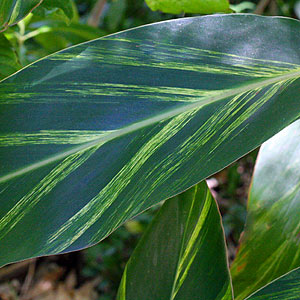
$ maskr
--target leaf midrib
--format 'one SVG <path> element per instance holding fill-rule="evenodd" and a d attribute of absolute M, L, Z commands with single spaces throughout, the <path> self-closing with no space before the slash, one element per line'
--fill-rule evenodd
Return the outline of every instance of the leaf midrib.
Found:
<path fill-rule="evenodd" d="M 289 72 L 282 75 L 251 83 L 233 89 L 221 90 L 219 94 L 214 96 L 208 96 L 198 101 L 160 114 L 135 123 L 131 125 L 118 129 L 104 136 L 71 149 L 62 153 L 53 156 L 10 173 L 1 177 L 0 178 L 0 183 L 3 183 L 17 177 L 37 169 L 65 158 L 68 156 L 87 149 L 110 141 L 114 139 L 133 132 L 151 125 L 168 119 L 189 111 L 224 99 L 230 97 L 240 94 L 272 84 L 294 78 L 300 77 L 300 68 L 293 71 Z"/>

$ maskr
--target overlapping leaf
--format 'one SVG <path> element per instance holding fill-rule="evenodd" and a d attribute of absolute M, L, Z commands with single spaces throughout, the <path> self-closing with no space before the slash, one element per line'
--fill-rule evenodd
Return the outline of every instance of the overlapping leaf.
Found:
<path fill-rule="evenodd" d="M 4 31 L 7 27 L 17 23 L 17 22 L 21 20 L 28 14 L 36 7 L 40 4 L 41 4 L 43 0 L 6 0 L 0 2 L 0 31 Z"/>
<path fill-rule="evenodd" d="M 73 1 L 74 0 L 43 0 L 43 1 L 42 5 L 41 5 L 34 10 L 34 14 L 44 18 L 46 17 L 49 18 L 62 21 L 68 24 L 70 24 L 70 22 L 74 20 L 78 17 L 76 7 Z"/>
<path fill-rule="evenodd" d="M 190 13 L 209 14 L 219 12 L 230 12 L 229 5 L 229 0 L 146 0 L 146 2 L 152 10 L 159 10 L 166 13 L 180 14 L 181 13 Z"/>
<path fill-rule="evenodd" d="M 267 300 L 265 299 L 272 300 L 298 300 L 300 293 L 300 269 L 297 269 L 283 276 L 260 290 L 249 297 L 247 300 Z"/>
<path fill-rule="evenodd" d="M 79 43 L 98 38 L 104 35 L 104 32 L 96 28 L 89 26 L 85 24 L 75 23 L 68 25 L 61 21 L 45 20 L 39 20 L 30 24 L 30 28 L 41 32 L 34 37 L 35 41 L 41 45 L 42 47 L 40 51 L 44 56 L 49 54 L 49 50 L 52 53 L 58 51 L 71 45 L 75 45 Z"/>
<path fill-rule="evenodd" d="M 10 75 L 20 69 L 21 67 L 18 57 L 12 46 L 8 40 L 6 38 L 3 33 L 1 34 L 0 32 L 0 79 L 2 79 Z"/>
<path fill-rule="evenodd" d="M 32 65 L 1 83 L 0 180 L 0 265 L 33 256 L 76 250 L 98 242 L 128 219 L 156 203 L 179 193 L 219 170 L 257 146 L 299 117 L 300 94 L 299 21 L 283 18 L 270 18 L 247 15 L 222 15 L 176 20 L 146 26 L 77 46 L 51 56 Z"/>
<path fill-rule="evenodd" d="M 118 293 L 118 300 L 138 300 L 142 299 L 146 300 L 167 299 L 182 300 L 186 299 L 227 300 L 233 299 L 226 255 L 224 236 L 219 213 L 215 202 L 205 182 L 202 182 L 184 193 L 166 201 L 142 238 L 126 266 Z"/>
<path fill-rule="evenodd" d="M 297 121 L 275 136 L 263 145 L 260 151 L 256 166 L 249 198 L 248 211 L 248 218 L 238 254 L 232 268 L 232 272 L 234 283 L 235 294 L 237 299 L 243 299 L 254 291 L 282 275 L 295 268 L 300 266 L 300 251 L 299 244 L 300 222 L 299 218 L 300 212 L 300 163 L 299 159 L 300 155 L 300 121 Z"/>

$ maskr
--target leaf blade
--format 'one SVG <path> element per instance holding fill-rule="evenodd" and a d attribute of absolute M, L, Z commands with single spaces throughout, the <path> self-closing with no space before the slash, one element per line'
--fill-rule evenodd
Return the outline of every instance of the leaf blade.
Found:
<path fill-rule="evenodd" d="M 19 70 L 21 67 L 18 57 L 12 46 L 5 36 L 3 36 L 5 35 L 0 33 L 0 45 L 1 49 L 0 56 L 0 68 L 1 66 L 0 75 L 0 80 L 6 77 Z"/>
<path fill-rule="evenodd" d="M 220 299 L 233 299 L 226 256 L 224 237 L 220 216 L 215 202 L 205 182 L 202 182 L 184 193 L 166 201 L 142 238 L 126 266 L 118 293 L 118 300 L 143 298 L 149 300 L 161 298 L 166 299 Z M 210 285 L 213 281 L 214 290 Z"/>
<path fill-rule="evenodd" d="M 55 20 L 62 21 L 66 24 L 70 25 L 69 24 L 77 19 L 78 15 L 76 7 L 73 1 L 74 0 L 64 0 L 60 1 L 54 0 L 43 0 L 42 4 L 33 11 L 33 13 L 42 18 L 46 18 Z"/>
<path fill-rule="evenodd" d="M 11 26 L 15 24 L 27 16 L 33 9 L 41 4 L 43 0 L 28 0 L 24 1 L 20 0 L 16 1 L 12 0 L 7 0 L 9 1 L 2 1 L 0 5 L 0 31 L 4 31 L 9 26 Z"/>
<path fill-rule="evenodd" d="M 263 145 L 260 151 L 256 166 L 252 185 L 249 196 L 248 215 L 244 233 L 241 241 L 238 254 L 232 268 L 232 272 L 235 291 L 237 299 L 242 299 L 268 283 L 300 265 L 298 241 L 299 225 L 298 217 L 299 213 L 299 175 L 298 167 L 299 139 L 300 123 L 298 120 L 275 136 Z"/>
<path fill-rule="evenodd" d="M 292 271 L 276 280 L 264 287 L 260 290 L 246 299 L 251 300 L 268 299 L 272 300 L 279 299 L 283 299 L 281 300 L 288 299 L 295 300 L 299 298 L 300 287 L 299 285 L 300 273 L 299 268 Z"/>
<path fill-rule="evenodd" d="M 0 153 L 3 160 L 0 167 L 1 186 L 1 245 L 4 255 L 0 264 L 33 256 L 72 251 L 96 243 L 128 219 L 158 202 L 181 192 L 219 170 L 257 146 L 298 117 L 299 59 L 297 55 L 298 35 L 291 41 L 290 36 L 297 32 L 299 23 L 288 19 L 265 18 L 245 15 L 236 15 L 177 20 L 143 27 L 77 46 L 42 60 L 0 84 L 2 124 L 0 135 Z M 280 51 L 267 51 L 266 41 L 279 38 L 273 34 L 276 27 L 281 29 Z M 219 29 L 231 26 L 236 39 L 230 39 Z M 243 38 L 245 34 L 235 24 L 242 24 L 248 29 L 251 43 Z M 27 234 L 32 242 L 24 243 L 20 250 L 20 236 Z M 257 32 L 266 32 L 265 39 L 257 39 Z M 208 28 L 211 35 L 200 34 Z M 46 221 L 41 228 L 41 214 Z M 20 218 L 13 217 L 18 209 Z M 252 33 L 257 41 L 252 45 Z M 266 131 L 256 130 L 264 126 Z M 39 228 L 31 231 L 32 226 Z"/>

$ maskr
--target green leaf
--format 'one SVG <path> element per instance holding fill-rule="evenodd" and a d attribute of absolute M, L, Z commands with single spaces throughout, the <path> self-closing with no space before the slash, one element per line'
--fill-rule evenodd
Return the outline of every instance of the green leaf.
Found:
<path fill-rule="evenodd" d="M 24 69 L 0 84 L 1 114 L 0 143 L 0 203 L 0 265 L 34 256 L 72 251 L 97 243 L 127 220 L 162 200 L 180 193 L 221 169 L 253 149 L 298 118 L 300 99 L 299 22 L 291 19 L 262 17 L 251 15 L 221 15 L 173 20 L 142 27 L 83 44 L 55 54 Z"/>
<path fill-rule="evenodd" d="M 30 27 L 34 30 L 38 30 L 41 32 L 34 37 L 35 41 L 41 45 L 43 49 L 49 52 L 55 52 L 67 47 L 71 45 L 75 45 L 86 41 L 98 38 L 104 35 L 104 32 L 96 28 L 83 24 L 72 23 L 68 25 L 61 21 L 56 21 L 49 20 L 45 21 L 32 23 Z"/>
<path fill-rule="evenodd" d="M 243 299 L 250 294 L 278 277 L 295 268 L 300 266 L 300 251 L 299 244 L 300 222 L 299 218 L 300 210 L 300 166 L 299 162 L 300 146 L 300 121 L 296 121 L 263 145 L 258 157 L 249 198 L 247 222 L 236 259 L 232 267 L 232 274 L 236 299 Z"/>
<path fill-rule="evenodd" d="M 9 41 L 6 38 L 3 33 L 0 33 L 0 79 L 2 79 L 8 76 L 17 71 L 21 68 L 17 55 Z"/>
<path fill-rule="evenodd" d="M 6 0 L 0 2 L 0 31 L 4 31 L 7 27 L 15 24 L 21 20 L 27 15 L 36 7 L 41 4 L 43 0 Z"/>
<path fill-rule="evenodd" d="M 272 300 L 298 300 L 300 293 L 300 269 L 297 269 L 283 276 L 260 290 L 249 297 L 247 300 L 267 300 L 265 299 Z"/>
<path fill-rule="evenodd" d="M 229 0 L 146 0 L 146 2 L 150 8 L 154 11 L 159 10 L 165 13 L 179 14 L 182 13 L 190 13 L 209 14 L 219 12 L 230 12 L 229 4 Z"/>
<path fill-rule="evenodd" d="M 77 18 L 78 16 L 77 10 L 73 0 L 43 0 L 43 3 L 32 12 L 39 17 L 46 18 L 66 22 L 64 23 L 69 24 Z"/>
<path fill-rule="evenodd" d="M 126 266 L 118 293 L 117 300 L 138 300 L 142 299 L 147 300 L 165 299 L 180 300 L 188 299 L 223 300 L 233 299 L 226 254 L 224 236 L 220 215 L 215 202 L 205 182 L 204 181 L 180 195 L 166 201 L 140 241 Z"/>
<path fill-rule="evenodd" d="M 108 29 L 113 32 L 115 31 L 123 19 L 126 12 L 127 4 L 126 0 L 115 0 L 117 1 L 113 1 L 108 12 L 106 16 L 107 24 Z"/>

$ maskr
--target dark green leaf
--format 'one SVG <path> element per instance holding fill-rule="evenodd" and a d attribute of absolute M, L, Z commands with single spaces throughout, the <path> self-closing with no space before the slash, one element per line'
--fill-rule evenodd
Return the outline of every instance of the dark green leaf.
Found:
<path fill-rule="evenodd" d="M 254 294 L 245 300 L 299 300 L 300 296 L 300 269 L 297 269 L 283 276 L 277 280 L 271 283 Z"/>
<path fill-rule="evenodd" d="M 10 75 L 15 72 L 21 68 L 17 55 L 12 46 L 6 38 L 3 33 L 0 33 L 0 79 L 2 79 Z"/>
<path fill-rule="evenodd" d="M 15 24 L 21 20 L 28 14 L 36 7 L 40 4 L 41 4 L 43 0 L 5 0 L 0 2 L 0 31 L 5 30 L 7 27 Z"/>
<path fill-rule="evenodd" d="M 300 250 L 299 246 L 300 238 L 300 184 L 300 121 L 296 121 L 263 145 L 260 151 L 256 166 L 249 198 L 248 211 L 248 216 L 244 233 L 242 237 L 238 254 L 232 268 L 233 279 L 236 299 L 242 299 L 271 281 L 300 265 Z"/>
<path fill-rule="evenodd" d="M 68 24 L 78 17 L 76 7 L 74 4 L 73 0 L 43 0 L 43 3 L 37 8 L 33 11 L 33 13 L 43 18 L 51 18 L 51 19 L 63 21 Z"/>
<path fill-rule="evenodd" d="M 184 193 L 166 201 L 145 233 L 131 257 L 125 269 L 118 294 L 118 300 L 152 300 L 163 299 L 182 300 L 191 299 L 196 300 L 200 299 L 211 300 L 228 300 L 233 299 L 226 255 L 224 235 L 217 206 L 205 182 L 202 182 Z"/>
<path fill-rule="evenodd" d="M 32 65 L 1 83 L 0 176 L 0 265 L 33 256 L 76 250 L 98 242 L 128 219 L 162 200 L 178 194 L 219 170 L 259 145 L 299 117 L 300 94 L 299 22 L 291 19 L 262 17 L 251 15 L 218 15 L 206 17 L 181 19 L 142 27 L 80 45 L 53 55 Z"/>
<path fill-rule="evenodd" d="M 112 3 L 106 17 L 108 29 L 112 31 L 115 31 L 123 18 L 126 10 L 127 4 L 126 0 L 117 0 L 113 2 Z"/>

